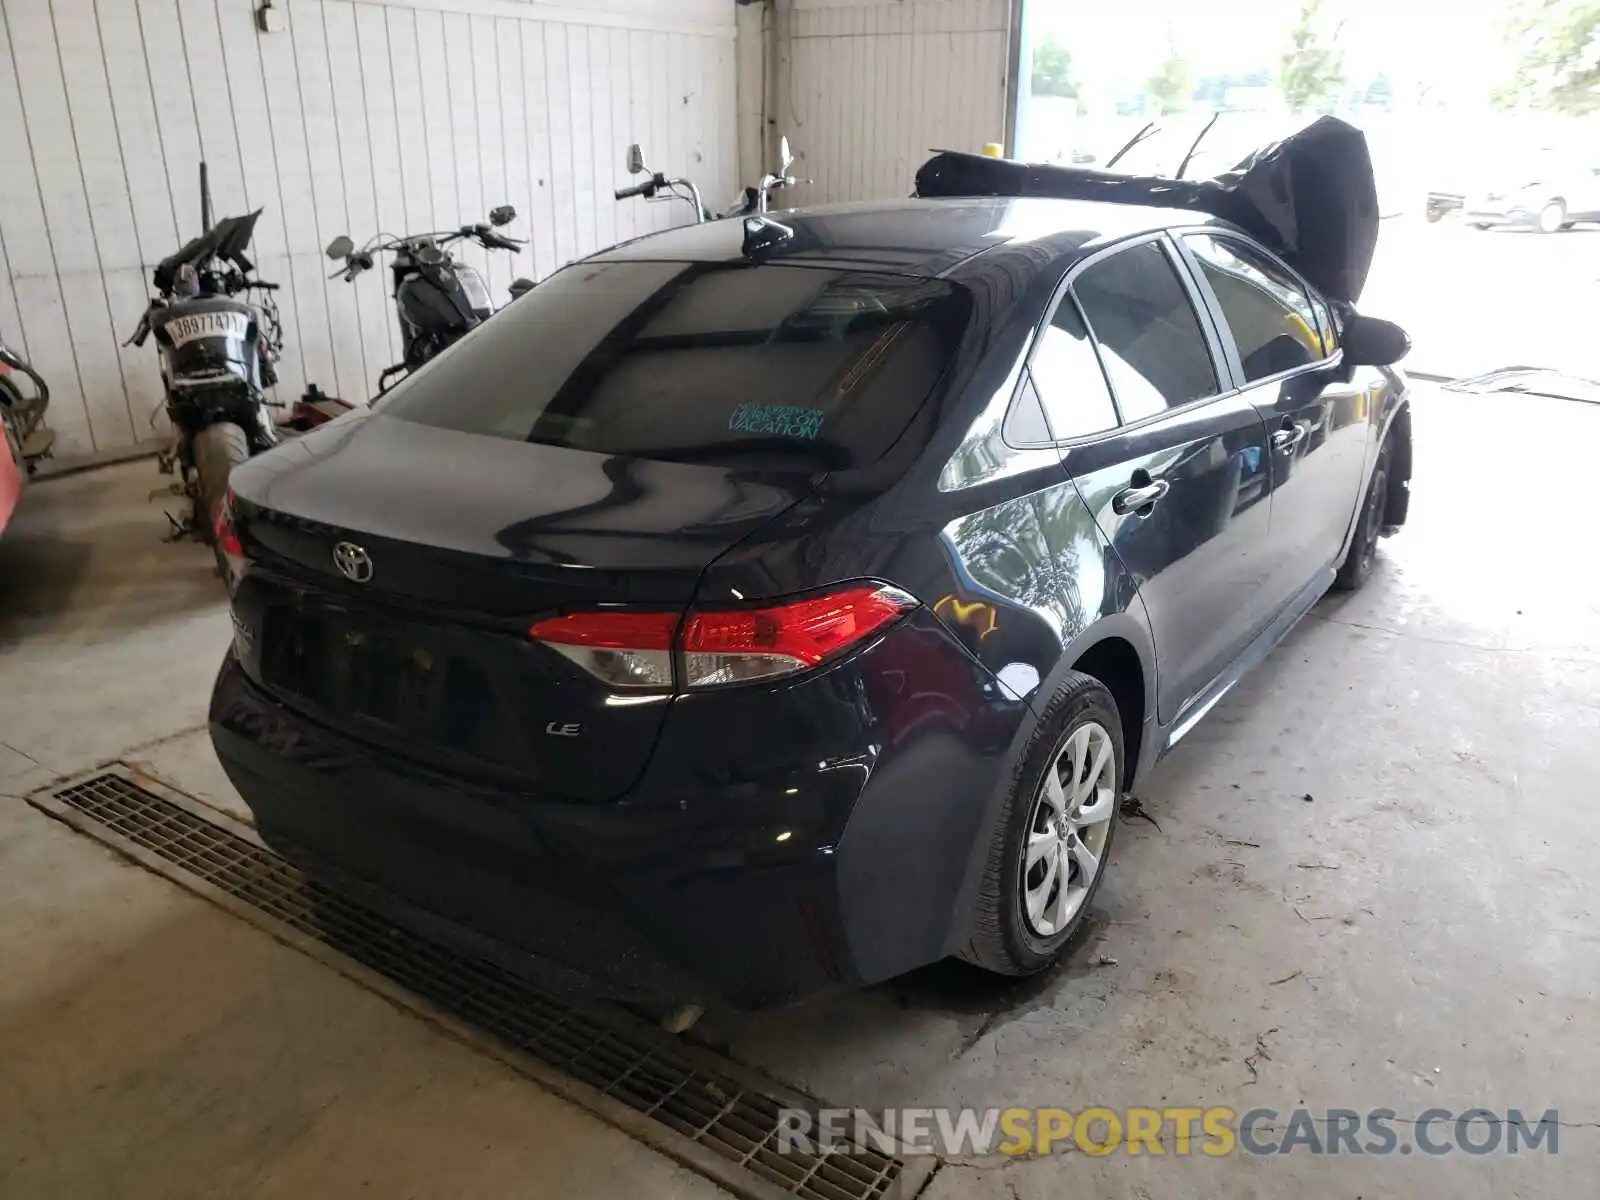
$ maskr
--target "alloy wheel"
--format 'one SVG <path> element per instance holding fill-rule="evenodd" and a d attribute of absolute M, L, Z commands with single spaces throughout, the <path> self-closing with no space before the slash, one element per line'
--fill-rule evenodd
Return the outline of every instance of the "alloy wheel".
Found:
<path fill-rule="evenodd" d="M 1086 722 L 1070 732 L 1059 746 L 1033 806 L 1019 874 L 1022 909 L 1031 930 L 1040 937 L 1053 937 L 1071 925 L 1101 870 L 1112 818 L 1115 814 L 1119 766 L 1116 746 L 1109 732 L 1097 722 Z"/>

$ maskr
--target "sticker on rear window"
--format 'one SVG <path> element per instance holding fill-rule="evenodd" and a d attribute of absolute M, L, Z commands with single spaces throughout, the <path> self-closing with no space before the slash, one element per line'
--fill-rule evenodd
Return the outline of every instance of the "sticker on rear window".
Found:
<path fill-rule="evenodd" d="M 729 419 L 728 428 L 732 432 L 813 440 L 819 436 L 824 417 L 824 409 L 798 406 L 748 403 L 737 405 Z"/>

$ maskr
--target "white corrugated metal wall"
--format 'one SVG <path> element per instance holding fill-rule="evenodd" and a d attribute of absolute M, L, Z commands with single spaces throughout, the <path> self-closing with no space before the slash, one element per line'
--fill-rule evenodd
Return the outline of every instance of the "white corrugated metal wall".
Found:
<path fill-rule="evenodd" d="M 287 341 L 279 395 L 295 396 L 308 381 L 348 396 L 365 396 L 399 351 L 385 272 L 371 272 L 353 286 L 331 280 L 320 249 L 337 233 L 408 232 L 480 220 L 494 204 L 512 202 L 522 215 L 509 232 L 532 240 L 519 256 L 468 251 L 499 298 L 515 274 L 545 275 L 579 255 L 679 218 L 672 206 L 613 201 L 628 141 L 641 140 L 657 169 L 690 175 L 713 197 L 732 194 L 736 178 L 734 8 L 728 0 L 273 0 L 287 28 L 258 33 L 253 0 L 0 0 L 0 331 L 50 380 L 54 395 L 50 417 L 61 456 L 104 455 L 149 439 L 148 415 L 161 397 L 153 351 L 120 347 L 145 307 L 150 267 L 199 231 L 198 161 L 205 157 L 219 215 L 265 207 L 253 249 L 263 277 L 277 282 Z"/>
<path fill-rule="evenodd" d="M 1007 79 L 1012 55 L 1013 0 L 778 0 L 774 18 L 776 53 L 767 94 L 769 138 L 787 134 L 799 159 L 794 173 L 815 180 L 784 199 L 795 204 L 905 196 L 911 191 L 913 175 L 932 147 L 979 151 L 985 143 L 1006 141 Z"/>

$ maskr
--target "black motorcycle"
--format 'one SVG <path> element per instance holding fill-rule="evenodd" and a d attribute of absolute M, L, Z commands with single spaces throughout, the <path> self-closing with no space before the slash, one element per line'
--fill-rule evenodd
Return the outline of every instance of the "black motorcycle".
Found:
<path fill-rule="evenodd" d="M 468 239 L 487 249 L 517 251 L 526 243 L 496 231 L 516 218 L 516 209 L 508 205 L 492 209 L 488 222 L 445 231 L 399 237 L 380 234 L 358 249 L 347 235 L 336 237 L 325 250 L 329 259 L 345 261 L 345 268 L 328 277 L 351 281 L 375 265 L 377 254 L 392 251 L 391 275 L 404 349 L 402 361 L 385 369 L 379 377 L 378 394 L 383 394 L 397 377 L 414 370 L 491 317 L 495 310 L 486 284 L 477 270 L 452 256 L 450 246 Z M 517 278 L 509 288 L 513 301 L 535 286 L 532 280 Z"/>
<path fill-rule="evenodd" d="M 282 334 L 273 294 L 278 285 L 253 278 L 254 266 L 246 255 L 259 211 L 221 220 L 154 268 L 153 283 L 158 294 L 152 298 L 128 344 L 140 346 L 153 334 L 157 343 L 164 390 L 163 406 L 174 430 L 174 441 L 157 459 L 161 472 L 180 476 L 169 491 L 189 499 L 188 509 L 180 518 L 171 517 L 173 539 L 193 534 L 212 545 L 225 579 L 229 568 L 216 534 L 233 466 L 279 442 L 264 389 L 277 382 L 274 366 L 282 347 Z"/>
<path fill-rule="evenodd" d="M 764 175 L 758 185 L 745 187 L 731 205 L 717 214 L 705 208 L 699 188 L 687 178 L 674 178 L 648 169 L 640 144 L 629 145 L 625 164 L 630 175 L 649 175 L 642 183 L 613 191 L 616 201 L 637 197 L 653 202 L 679 200 L 690 205 L 697 223 L 719 219 L 764 214 L 769 211 L 773 193 L 811 180 L 799 180 L 787 174 L 794 162 L 787 136 L 780 138 L 778 171 Z"/>

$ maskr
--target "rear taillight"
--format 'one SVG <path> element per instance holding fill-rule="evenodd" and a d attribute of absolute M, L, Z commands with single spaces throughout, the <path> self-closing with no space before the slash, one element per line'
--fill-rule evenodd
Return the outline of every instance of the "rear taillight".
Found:
<path fill-rule="evenodd" d="M 670 688 L 673 682 L 672 645 L 678 621 L 677 613 L 616 611 L 597 611 L 570 614 L 541 621 L 532 626 L 529 633 L 610 686 L 621 688 Z"/>
<path fill-rule="evenodd" d="M 678 613 L 599 610 L 549 618 L 533 625 L 529 633 L 611 687 L 667 689 L 677 681 L 688 689 L 778 678 L 815 667 L 868 638 L 916 605 L 914 598 L 892 587 L 865 583 L 787 602 L 740 609 L 693 609 L 680 619 Z"/>
<path fill-rule="evenodd" d="M 245 551 L 234 524 L 234 492 L 230 489 L 216 511 L 213 524 L 214 545 L 225 563 L 228 574 L 227 583 L 231 591 L 241 575 L 247 560 Z"/>
<path fill-rule="evenodd" d="M 708 686 L 783 675 L 813 667 L 865 639 L 915 605 L 915 601 L 903 592 L 880 585 L 864 585 L 773 606 L 746 610 L 697 610 L 690 613 L 684 625 L 682 645 L 687 686 Z"/>

